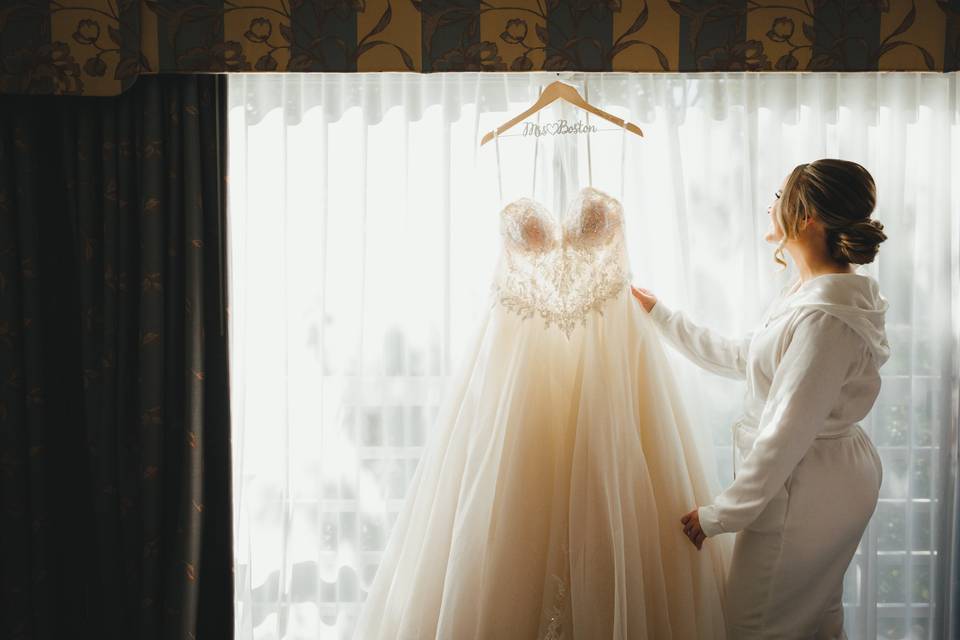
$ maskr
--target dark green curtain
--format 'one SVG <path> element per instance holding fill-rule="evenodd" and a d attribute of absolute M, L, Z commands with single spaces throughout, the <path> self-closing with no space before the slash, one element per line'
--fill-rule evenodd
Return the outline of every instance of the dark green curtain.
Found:
<path fill-rule="evenodd" d="M 132 88 L 116 97 L 0 96 L 0 510 L 0 637 L 23 639 L 233 638 L 233 555 L 225 252 L 226 77 L 222 75 L 140 76 Z"/>

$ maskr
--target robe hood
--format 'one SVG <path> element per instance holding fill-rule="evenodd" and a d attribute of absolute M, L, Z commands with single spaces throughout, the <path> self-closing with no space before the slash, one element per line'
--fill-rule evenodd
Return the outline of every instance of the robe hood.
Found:
<path fill-rule="evenodd" d="M 843 321 L 858 333 L 867 343 L 875 359 L 878 369 L 889 358 L 890 350 L 885 330 L 885 313 L 889 305 L 885 297 L 880 293 L 877 281 L 872 276 L 856 273 L 848 274 L 825 274 L 811 279 L 804 283 L 791 295 L 786 307 L 792 309 L 803 307 L 819 309 Z"/>

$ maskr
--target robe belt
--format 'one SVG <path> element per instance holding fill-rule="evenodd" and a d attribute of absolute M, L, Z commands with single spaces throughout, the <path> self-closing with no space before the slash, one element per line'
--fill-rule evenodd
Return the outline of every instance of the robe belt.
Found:
<path fill-rule="evenodd" d="M 746 457 L 752 449 L 758 433 L 757 429 L 741 419 L 733 423 L 732 427 L 733 443 L 732 451 L 733 459 L 733 474 L 736 479 L 738 456 L 738 452 L 743 452 L 743 456 Z M 858 430 L 858 423 L 850 423 L 843 432 L 818 435 L 814 439 L 832 439 L 848 437 L 855 435 Z"/>

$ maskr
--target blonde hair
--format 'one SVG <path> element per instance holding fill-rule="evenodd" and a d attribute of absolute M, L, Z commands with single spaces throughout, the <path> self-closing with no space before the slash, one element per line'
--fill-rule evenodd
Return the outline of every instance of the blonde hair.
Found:
<path fill-rule="evenodd" d="M 780 206 L 774 209 L 777 223 L 783 231 L 783 237 L 774 252 L 774 260 L 784 267 L 783 250 L 788 239 L 796 238 L 808 217 L 815 217 L 825 227 L 828 252 L 839 263 L 867 264 L 873 261 L 879 249 L 879 244 L 887 239 L 881 222 L 870 217 L 876 205 L 876 186 L 870 173 L 858 163 L 836 159 L 821 159 L 810 163 L 800 164 L 793 169 L 786 181 L 780 197 Z"/>

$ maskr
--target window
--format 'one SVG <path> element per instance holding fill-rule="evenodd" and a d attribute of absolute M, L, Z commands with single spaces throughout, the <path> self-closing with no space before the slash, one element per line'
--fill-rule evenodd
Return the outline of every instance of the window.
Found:
<path fill-rule="evenodd" d="M 238 638 L 341 638 L 349 635 L 428 437 L 449 378 L 486 303 L 490 275 L 499 250 L 493 145 L 475 146 L 481 135 L 529 106 L 553 73 L 358 74 L 231 74 L 229 188 L 231 371 L 233 390 Z M 767 206 L 784 175 L 796 164 L 819 157 L 842 157 L 864 163 L 880 185 L 877 215 L 891 238 L 869 270 L 892 304 L 887 320 L 893 356 L 883 369 L 882 395 L 864 425 L 882 453 L 885 475 L 880 503 L 847 575 L 844 600 L 850 638 L 935 638 L 946 601 L 955 478 L 950 463 L 957 427 L 957 286 L 960 197 L 949 172 L 960 163 L 957 74 L 568 74 L 563 77 L 605 109 L 638 123 L 647 135 L 630 143 L 627 155 L 627 234 L 634 279 L 699 321 L 732 336 L 747 332 L 789 274 L 777 272 L 763 234 Z M 731 478 L 730 425 L 739 412 L 742 386 L 698 371 L 678 357 L 672 359 L 682 383 L 698 391 L 688 400 L 721 483 Z M 530 189 L 534 142 L 517 128 L 502 139 L 506 197 Z M 604 123 L 592 138 L 593 176 L 600 187 L 619 191 L 620 134 Z M 584 162 L 564 174 L 539 164 L 538 188 L 549 192 L 565 180 L 584 183 Z"/>

